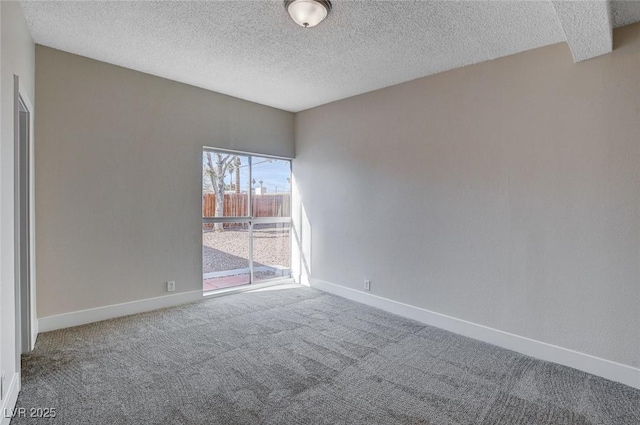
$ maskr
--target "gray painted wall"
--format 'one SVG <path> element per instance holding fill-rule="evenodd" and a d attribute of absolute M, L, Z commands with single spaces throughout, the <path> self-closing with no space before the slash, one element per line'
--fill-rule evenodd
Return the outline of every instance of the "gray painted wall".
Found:
<path fill-rule="evenodd" d="M 364 277 L 371 278 L 371 293 L 426 309 L 636 367 L 640 364 L 640 80 L 640 24 L 615 31 L 616 49 L 613 53 L 575 65 L 564 43 L 436 75 L 307 110 L 296 115 L 296 153 L 294 179 L 303 210 L 294 212 L 304 253 L 298 273 L 362 291 Z"/>
<path fill-rule="evenodd" d="M 36 46 L 37 119 L 36 124 L 36 162 L 38 314 L 42 317 L 165 295 L 165 281 L 176 280 L 176 293 L 202 289 L 201 211 L 202 147 L 208 146 L 290 157 L 294 154 L 293 114 L 45 47 Z"/>
<path fill-rule="evenodd" d="M 5 384 L 4 388 L 6 392 L 14 373 L 19 371 L 20 366 L 16 362 L 15 306 L 14 221 L 14 183 L 14 74 L 20 78 L 20 82 L 31 102 L 34 98 L 34 83 L 35 61 L 34 45 L 20 6 L 17 2 L 4 1 L 0 3 L 0 93 L 0 168 L 0 291 L 0 371 L 6 371 Z"/>
<path fill-rule="evenodd" d="M 373 294 L 633 366 L 640 367 L 640 285 L 640 78 L 640 26 L 617 30 L 615 53 L 575 65 L 564 43 L 440 74 L 296 114 L 296 159 L 294 163 L 294 198 L 302 202 L 293 216 L 303 258 L 293 264 L 305 275 L 361 290 L 364 277 L 371 278 Z M 40 317 L 164 295 L 164 281 L 177 280 L 177 292 L 201 289 L 200 216 L 200 153 L 203 145 L 285 156 L 294 155 L 292 114 L 47 48 L 37 47 L 36 159 L 38 310 Z"/>

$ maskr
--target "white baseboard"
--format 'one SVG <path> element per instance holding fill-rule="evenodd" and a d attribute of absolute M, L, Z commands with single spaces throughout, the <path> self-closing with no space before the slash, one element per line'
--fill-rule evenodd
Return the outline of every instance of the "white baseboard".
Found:
<path fill-rule="evenodd" d="M 9 425 L 17 400 L 20 389 L 20 374 L 16 372 L 12 376 L 3 400 L 2 399 L 0 414 L 0 425 Z"/>
<path fill-rule="evenodd" d="M 461 335 L 485 342 L 539 359 L 570 367 L 636 388 L 640 389 L 640 369 L 557 346 L 452 317 L 378 296 L 317 279 L 311 279 L 311 287 L 387 311 L 396 315 L 411 319 Z"/>
<path fill-rule="evenodd" d="M 185 292 L 124 303 L 89 309 L 52 316 L 42 317 L 38 319 L 39 331 L 44 332 L 76 326 L 100 321 L 154 310 L 188 303 L 203 300 L 203 294 L 202 289 L 197 291 Z"/>

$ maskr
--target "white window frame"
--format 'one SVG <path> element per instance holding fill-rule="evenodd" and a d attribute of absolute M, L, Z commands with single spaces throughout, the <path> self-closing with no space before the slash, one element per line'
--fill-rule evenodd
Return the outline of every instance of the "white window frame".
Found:
<path fill-rule="evenodd" d="M 213 291 L 206 293 L 218 293 L 222 291 L 226 293 L 233 290 L 246 287 L 255 288 L 256 286 L 254 275 L 253 246 L 253 224 L 268 224 L 289 223 L 291 232 L 292 226 L 292 206 L 290 201 L 289 217 L 253 217 L 252 198 L 251 186 L 249 186 L 248 203 L 248 216 L 212 217 L 202 217 L 202 224 L 213 223 L 236 223 L 247 224 L 249 231 L 249 261 L 250 283 L 233 288 Z M 270 155 L 261 154 L 204 146 L 201 155 L 201 162 L 203 153 L 210 152 L 230 154 L 238 155 L 247 157 L 249 162 L 249 182 L 252 182 L 252 159 L 255 157 L 281 160 L 289 162 L 289 167 L 290 179 L 292 175 L 292 158 Z M 291 265 L 293 250 L 293 239 L 290 234 L 290 242 L 289 251 L 290 267 L 289 265 L 290 275 L 287 277 L 277 277 L 270 279 L 261 280 L 260 285 L 264 284 L 267 285 L 291 279 L 292 275 Z M 292 188 L 290 185 L 290 198 L 292 195 Z M 201 204 L 201 211 L 204 209 Z"/>

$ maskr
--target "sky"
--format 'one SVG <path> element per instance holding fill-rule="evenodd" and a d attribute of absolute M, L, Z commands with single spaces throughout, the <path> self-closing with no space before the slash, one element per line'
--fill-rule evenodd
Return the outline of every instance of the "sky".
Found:
<path fill-rule="evenodd" d="M 254 156 L 252 159 L 252 179 L 257 182 L 251 187 L 255 188 L 260 187 L 259 181 L 262 180 L 267 193 L 286 192 L 290 192 L 290 182 L 286 179 L 290 178 L 290 161 L 273 159 Z M 240 170 L 240 176 L 242 191 L 246 190 L 249 176 L 249 159 L 245 156 L 239 156 L 241 161 Z M 224 181 L 228 184 L 235 180 L 235 172 L 232 176 L 227 175 Z M 203 156 L 203 164 L 206 168 L 206 156 Z"/>
<path fill-rule="evenodd" d="M 286 180 L 290 177 L 290 161 L 268 159 L 264 158 L 254 157 L 253 160 L 252 178 L 256 180 L 256 182 L 262 180 L 264 185 L 267 189 L 267 193 L 272 193 L 277 192 L 290 191 L 290 182 Z"/>

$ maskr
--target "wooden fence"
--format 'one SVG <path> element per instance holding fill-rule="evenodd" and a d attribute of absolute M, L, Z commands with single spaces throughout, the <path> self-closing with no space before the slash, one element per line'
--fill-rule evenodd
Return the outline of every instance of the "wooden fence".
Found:
<path fill-rule="evenodd" d="M 291 198 L 290 194 L 265 194 L 263 195 L 252 195 L 252 207 L 253 211 L 251 215 L 254 217 L 286 217 L 290 215 L 291 202 Z M 248 198 L 247 194 L 235 193 L 229 193 L 224 195 L 224 211 L 223 215 L 227 217 L 240 216 L 249 216 L 248 211 Z M 203 217 L 215 217 L 216 198 L 214 193 L 207 193 L 203 195 Z"/>

